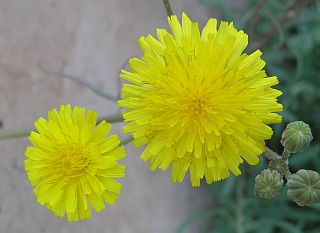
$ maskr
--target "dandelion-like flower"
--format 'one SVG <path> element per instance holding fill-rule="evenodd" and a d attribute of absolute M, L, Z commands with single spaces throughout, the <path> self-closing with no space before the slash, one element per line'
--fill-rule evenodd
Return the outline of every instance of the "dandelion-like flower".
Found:
<path fill-rule="evenodd" d="M 122 98 L 118 103 L 120 107 L 128 108 L 123 113 L 126 124 L 123 128 L 125 132 L 131 132 L 136 146 L 147 145 L 140 158 L 150 161 L 152 171 L 158 168 L 166 170 L 172 165 L 172 182 L 181 182 L 189 169 L 192 186 L 199 186 L 201 178 L 206 177 L 207 184 L 229 177 L 231 172 L 236 175 L 240 175 L 239 165 L 244 160 L 253 165 L 258 163 L 260 154 L 264 151 L 266 139 L 270 139 L 273 133 L 271 128 L 267 124 L 281 122 L 281 116 L 275 113 L 283 110 L 283 106 L 277 102 L 277 97 L 283 93 L 270 87 L 279 83 L 277 77 L 268 77 L 263 69 L 265 62 L 259 57 L 263 54 L 258 50 L 249 55 L 242 53 L 248 42 L 248 36 L 242 31 L 237 31 L 232 23 L 222 22 L 217 30 L 217 19 L 210 19 L 200 33 L 198 24 L 190 20 L 187 15 L 182 14 L 182 25 L 175 15 L 168 18 L 172 34 L 164 29 L 157 29 L 157 39 L 150 35 L 139 39 L 139 44 L 144 54 L 141 60 L 136 58 L 130 60 L 131 72 L 123 71 L 120 77 L 130 82 L 123 85 Z"/>
<path fill-rule="evenodd" d="M 117 160 L 124 158 L 126 154 L 123 146 L 119 146 L 120 142 L 117 135 L 106 136 L 111 128 L 110 123 L 103 121 L 96 127 L 97 115 L 95 111 L 88 110 L 85 114 L 85 108 L 75 107 L 72 110 L 70 105 L 65 105 L 60 107 L 60 112 L 55 109 L 48 112 L 48 122 L 43 118 L 39 118 L 35 123 L 35 127 L 38 132 L 31 132 L 29 139 L 34 146 L 27 148 L 26 152 L 25 169 L 31 184 L 35 187 L 34 192 L 38 202 L 42 205 L 46 205 L 49 210 L 59 217 L 63 217 L 66 213 L 69 221 L 77 221 L 80 215 L 80 219 L 85 219 L 90 218 L 91 214 L 90 205 L 97 213 L 105 208 L 105 202 L 112 205 L 117 201 L 121 188 L 121 184 L 113 178 L 125 176 L 125 167 L 119 164 Z"/>

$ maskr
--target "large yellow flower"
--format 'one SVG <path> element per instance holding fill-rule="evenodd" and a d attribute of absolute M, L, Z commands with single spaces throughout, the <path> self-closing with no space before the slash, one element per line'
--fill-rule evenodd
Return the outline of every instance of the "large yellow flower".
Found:
<path fill-rule="evenodd" d="M 276 101 L 281 92 L 270 87 L 279 83 L 277 77 L 267 77 L 263 68 L 265 63 L 260 57 L 262 53 L 258 50 L 249 55 L 242 53 L 248 42 L 248 36 L 242 31 L 237 31 L 232 23 L 222 22 L 217 31 L 217 20 L 210 18 L 200 34 L 197 23 L 190 20 L 187 15 L 183 13 L 181 26 L 176 16 L 171 16 L 168 20 L 172 35 L 164 29 L 157 29 L 158 40 L 151 35 L 139 38 L 139 44 L 144 54 L 141 60 L 136 58 L 130 60 L 131 72 L 123 71 L 120 77 L 132 83 L 123 85 L 122 94 L 122 100 L 118 101 L 119 106 L 127 108 L 123 115 L 127 123 L 124 127 L 124 132 L 131 132 L 136 146 L 147 145 L 140 158 L 150 161 L 152 170 L 159 168 L 166 170 L 172 165 L 172 182 L 182 182 L 187 171 L 190 170 L 190 178 L 193 186 L 199 186 L 201 178 L 206 177 L 207 184 L 229 177 L 231 172 L 235 175 L 241 174 L 238 167 L 244 160 L 253 165 L 258 163 L 260 154 L 264 151 L 265 141 L 272 136 L 272 129 L 265 124 L 281 122 L 281 116 L 275 113 L 283 110 L 283 106 Z"/>
<path fill-rule="evenodd" d="M 26 152 L 25 169 L 32 186 L 36 186 L 34 190 L 38 202 L 42 205 L 46 204 L 47 208 L 52 211 L 55 215 L 63 217 L 66 212 L 69 221 L 77 221 L 79 216 L 83 220 L 91 217 L 90 205 L 95 211 L 99 212 L 106 207 L 104 202 L 113 205 L 118 198 L 121 188 L 121 184 L 112 178 L 124 177 L 125 171 L 125 167 L 118 164 L 117 160 L 124 158 L 126 156 L 124 148 L 118 144 L 120 143 L 117 135 L 106 136 L 112 126 L 103 120 L 96 128 L 97 114 L 95 111 L 88 110 L 86 114 L 84 108 L 76 107 L 72 110 L 70 105 L 60 106 L 60 111 L 53 109 L 48 114 L 48 121 L 40 117 L 34 124 L 39 133 L 31 131 L 30 140 L 33 146 L 27 148 Z"/>

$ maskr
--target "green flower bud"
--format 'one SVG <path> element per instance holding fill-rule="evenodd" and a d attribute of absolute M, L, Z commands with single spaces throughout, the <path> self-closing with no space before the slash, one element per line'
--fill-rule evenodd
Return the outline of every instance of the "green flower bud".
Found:
<path fill-rule="evenodd" d="M 287 196 L 299 205 L 302 206 L 306 206 L 311 205 L 315 203 L 320 202 L 320 178 L 319 173 L 316 172 L 311 170 L 307 170 L 301 169 L 303 170 L 300 170 L 296 173 L 290 176 L 290 177 L 287 183 L 288 189 Z"/>
<path fill-rule="evenodd" d="M 302 121 L 296 121 L 288 124 L 282 134 L 282 138 L 281 142 L 282 144 L 289 152 L 294 153 L 301 152 L 305 150 L 309 145 L 313 138 L 311 131 L 308 124 L 307 124 Z"/>
<path fill-rule="evenodd" d="M 255 179 L 254 191 L 255 195 L 261 198 L 268 199 L 276 198 L 279 194 L 283 185 L 283 181 L 282 176 L 277 172 L 278 171 L 266 169 L 262 171 L 260 175 L 258 175 Z"/>
<path fill-rule="evenodd" d="M 271 170 L 275 170 L 279 172 L 281 176 L 284 176 L 286 172 L 288 169 L 286 164 L 284 163 L 286 162 L 281 159 L 283 158 L 276 158 L 274 159 L 269 161 L 269 166 L 267 167 Z"/>

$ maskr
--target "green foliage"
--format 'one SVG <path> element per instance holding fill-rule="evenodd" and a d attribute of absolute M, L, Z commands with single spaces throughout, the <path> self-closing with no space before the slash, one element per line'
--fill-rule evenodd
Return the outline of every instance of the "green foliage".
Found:
<path fill-rule="evenodd" d="M 278 152 L 282 150 L 280 142 L 282 131 L 290 121 L 302 120 L 310 125 L 314 139 L 309 148 L 302 153 L 297 154 L 290 158 L 290 166 L 293 173 L 302 168 L 320 171 L 320 33 L 320 0 L 315 1 L 301 0 L 246 0 L 240 9 L 235 9 L 230 1 L 220 0 L 202 0 L 212 11 L 212 17 L 218 17 L 222 20 L 234 21 L 237 28 L 245 30 L 249 35 L 249 41 L 250 47 L 247 52 L 253 51 L 258 48 L 264 52 L 263 58 L 267 63 L 266 67 L 268 75 L 276 75 L 281 83 L 276 87 L 284 92 L 279 101 L 284 105 L 283 118 L 284 123 L 274 126 L 274 137 L 268 142 L 268 146 Z M 215 208 L 209 208 L 198 213 L 194 213 L 181 224 L 177 232 L 184 232 L 192 224 L 201 222 L 205 229 L 198 232 L 227 233 L 287 233 L 313 233 L 320 232 L 320 204 L 309 207 L 300 207 L 286 197 L 286 188 L 283 189 L 279 198 L 274 200 L 263 200 L 255 197 L 253 190 L 255 176 L 268 166 L 263 156 L 259 165 L 255 167 L 247 167 L 243 166 L 242 170 L 246 170 L 245 175 L 238 177 L 233 177 L 209 186 Z"/>
<path fill-rule="evenodd" d="M 177 233 L 183 233 L 192 224 L 201 222 L 204 230 L 198 232 L 223 233 L 231 233 L 235 232 L 248 233 L 314 233 L 316 229 L 320 229 L 319 219 L 320 213 L 320 204 L 309 207 L 300 207 L 286 197 L 286 188 L 283 189 L 279 198 L 277 199 L 266 200 L 257 198 L 253 195 L 254 177 L 260 173 L 262 169 L 266 167 L 266 163 L 262 162 L 258 167 L 243 167 L 242 170 L 246 170 L 246 174 L 239 177 L 235 177 L 210 185 L 209 189 L 212 194 L 215 206 L 191 215 L 187 217 L 177 230 Z M 241 187 L 241 179 L 243 179 L 245 185 Z M 242 217 L 240 230 L 239 221 Z M 243 194 L 239 196 L 239 191 Z"/>
<path fill-rule="evenodd" d="M 319 77 L 320 65 L 319 61 L 320 57 L 320 29 L 319 25 L 320 19 L 320 4 L 318 0 L 318 3 L 305 9 L 301 14 L 283 29 L 285 39 L 282 45 L 276 49 L 273 44 L 265 48 L 265 59 L 268 65 L 267 68 L 270 74 L 276 74 L 279 78 L 281 83 L 280 87 L 284 93 L 281 100 L 285 108 L 283 116 L 285 123 L 295 120 L 301 120 L 310 124 L 315 139 L 320 136 L 320 127 L 319 123 L 320 115 L 320 90 L 319 92 L 320 81 Z M 278 129 L 276 136 L 272 142 L 279 141 L 280 133 Z"/>

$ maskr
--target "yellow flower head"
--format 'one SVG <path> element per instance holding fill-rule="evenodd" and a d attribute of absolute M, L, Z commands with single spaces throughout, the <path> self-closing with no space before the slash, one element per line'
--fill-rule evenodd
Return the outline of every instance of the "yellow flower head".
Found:
<path fill-rule="evenodd" d="M 123 146 L 119 146 L 120 142 L 117 135 L 106 136 L 112 126 L 103 120 L 96 128 L 97 112 L 89 110 L 85 113 L 85 108 L 76 107 L 72 110 L 70 105 L 60 106 L 60 112 L 55 109 L 48 112 L 48 121 L 40 117 L 34 124 L 38 132 L 31 132 L 30 136 L 30 140 L 33 146 L 27 148 L 26 152 L 25 169 L 32 186 L 35 186 L 34 192 L 38 202 L 42 205 L 46 204 L 47 208 L 52 211 L 55 215 L 63 217 L 66 212 L 69 221 L 77 221 L 79 216 L 83 220 L 91 217 L 90 205 L 95 211 L 99 212 L 105 208 L 105 202 L 113 205 L 118 198 L 121 188 L 121 184 L 112 178 L 125 176 L 125 167 L 118 164 L 117 160 L 124 158 L 126 154 Z"/>
<path fill-rule="evenodd" d="M 120 77 L 131 83 L 123 85 L 122 94 L 122 100 L 118 101 L 119 106 L 128 109 L 122 114 L 127 123 L 124 127 L 124 132 L 131 132 L 136 146 L 147 144 L 140 158 L 150 161 L 152 170 L 159 168 L 165 170 L 172 164 L 172 182 L 182 182 L 187 171 L 190 170 L 190 178 L 193 186 L 199 186 L 201 178 L 206 177 L 207 184 L 229 177 L 231 172 L 236 175 L 240 175 L 239 165 L 244 160 L 253 165 L 258 163 L 258 157 L 264 150 L 265 140 L 272 136 L 272 129 L 265 124 L 281 122 L 281 116 L 275 113 L 283 110 L 283 106 L 276 101 L 281 92 L 270 87 L 279 83 L 277 77 L 267 77 L 263 68 L 265 63 L 260 57 L 262 53 L 258 50 L 249 55 L 242 53 L 248 42 L 248 36 L 242 31 L 237 31 L 232 23 L 222 22 L 217 30 L 217 19 L 210 19 L 200 33 L 198 24 L 190 20 L 187 15 L 183 13 L 181 25 L 176 16 L 171 16 L 168 20 L 172 35 L 164 29 L 157 29 L 157 39 L 150 35 L 139 39 L 139 44 L 144 54 L 141 60 L 136 58 L 130 60 L 131 72 L 123 71 Z"/>

